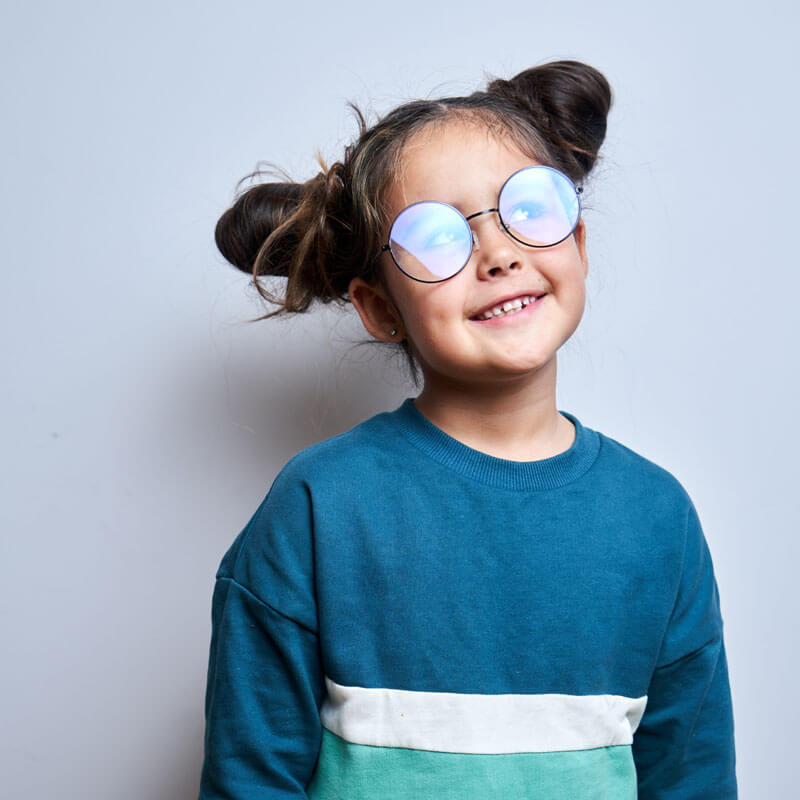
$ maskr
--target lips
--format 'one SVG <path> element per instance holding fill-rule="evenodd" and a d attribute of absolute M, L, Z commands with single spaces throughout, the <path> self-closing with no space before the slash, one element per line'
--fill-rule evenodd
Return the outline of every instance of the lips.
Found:
<path fill-rule="evenodd" d="M 497 306 L 501 307 L 504 303 L 527 296 L 537 299 L 545 294 L 543 291 L 538 290 L 534 291 L 524 291 L 511 294 L 495 300 L 473 313 L 468 319 L 474 320 L 478 319 L 481 315 Z"/>

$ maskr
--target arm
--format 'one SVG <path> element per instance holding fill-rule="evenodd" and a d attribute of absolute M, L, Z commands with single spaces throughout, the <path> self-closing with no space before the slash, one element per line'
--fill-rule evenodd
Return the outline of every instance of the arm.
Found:
<path fill-rule="evenodd" d="M 324 680 L 320 659 L 311 567 L 309 503 L 302 485 L 279 475 L 264 502 L 223 558 L 217 575 L 212 602 L 212 631 L 207 679 L 205 745 L 199 800 L 295 800 L 304 797 L 315 766 L 321 742 L 321 726 L 318 709 L 324 694 Z"/>
<path fill-rule="evenodd" d="M 682 572 L 675 603 L 649 687 L 646 709 L 633 741 L 633 753 L 637 771 L 639 800 L 735 800 L 737 793 L 735 769 L 734 723 L 718 590 L 710 554 L 694 505 L 689 501 Z"/>

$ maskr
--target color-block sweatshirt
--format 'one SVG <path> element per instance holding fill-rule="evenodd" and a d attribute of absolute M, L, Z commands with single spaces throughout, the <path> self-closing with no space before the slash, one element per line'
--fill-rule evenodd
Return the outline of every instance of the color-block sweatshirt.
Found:
<path fill-rule="evenodd" d="M 673 474 L 562 410 L 575 427 L 574 444 L 555 457 L 525 462 L 502 459 L 471 448 L 429 422 L 408 397 L 399 406 L 299 452 L 282 467 L 260 505 L 221 560 L 214 589 L 200 800 L 390 800 L 525 800 L 728 799 L 737 797 L 733 716 L 718 590 L 711 555 L 693 502 Z"/>

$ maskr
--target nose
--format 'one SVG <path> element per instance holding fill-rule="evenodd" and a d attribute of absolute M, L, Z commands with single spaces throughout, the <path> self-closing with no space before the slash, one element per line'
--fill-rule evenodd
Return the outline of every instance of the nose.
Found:
<path fill-rule="evenodd" d="M 520 267 L 519 253 L 512 238 L 505 229 L 495 209 L 492 210 L 496 213 L 481 212 L 470 217 L 470 226 L 473 242 L 473 254 L 480 254 L 476 256 L 478 269 L 492 271 L 498 268 L 506 269 Z M 479 238 L 476 228 L 482 222 L 484 226 Z"/>

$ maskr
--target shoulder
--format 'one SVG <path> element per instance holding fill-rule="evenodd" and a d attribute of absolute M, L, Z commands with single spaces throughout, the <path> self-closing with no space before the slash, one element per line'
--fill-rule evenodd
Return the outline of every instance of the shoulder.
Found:
<path fill-rule="evenodd" d="M 669 469 L 611 436 L 598 432 L 601 444 L 598 457 L 592 470 L 597 495 L 595 501 L 603 518 L 614 520 L 624 533 L 626 545 L 632 557 L 648 562 L 663 576 L 669 576 L 674 585 L 680 573 L 690 536 L 697 549 L 702 547 L 702 529 L 694 503 L 682 481 Z"/>
<path fill-rule="evenodd" d="M 385 411 L 359 423 L 348 430 L 315 443 L 302 449 L 286 461 L 276 474 L 242 534 L 243 540 L 269 527 L 293 527 L 306 530 L 311 527 L 315 501 L 330 499 L 335 501 L 354 489 L 359 491 L 367 478 L 375 475 L 376 463 L 381 454 L 391 451 L 389 444 L 392 434 L 385 422 Z"/>
<path fill-rule="evenodd" d="M 301 484 L 311 489 L 320 489 L 326 484 L 337 479 L 351 479 L 370 474 L 380 465 L 381 459 L 394 450 L 393 441 L 396 434 L 388 422 L 389 412 L 381 412 L 340 433 L 315 443 L 299 451 L 286 462 L 277 475 L 273 485 L 278 488 Z"/>
<path fill-rule="evenodd" d="M 646 504 L 651 508 L 663 508 L 674 513 L 688 513 L 692 506 L 692 501 L 684 485 L 674 473 L 657 462 L 607 434 L 597 431 L 600 441 L 600 449 L 596 465 L 597 471 L 601 481 L 613 487 L 614 491 L 630 495 Z"/>

